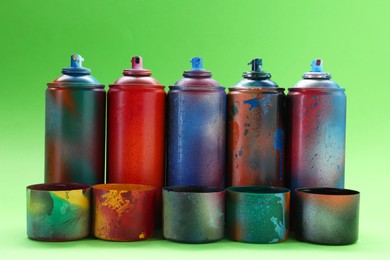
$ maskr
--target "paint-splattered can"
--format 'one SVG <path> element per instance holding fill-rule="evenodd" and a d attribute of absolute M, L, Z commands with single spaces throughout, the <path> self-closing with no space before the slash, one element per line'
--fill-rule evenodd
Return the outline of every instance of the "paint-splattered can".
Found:
<path fill-rule="evenodd" d="M 45 241 L 68 241 L 81 239 L 88 236 L 90 231 L 90 185 L 73 183 L 51 183 L 49 184 L 41 184 L 31 185 L 27 187 L 27 234 L 30 239 Z"/>
<path fill-rule="evenodd" d="M 47 85 L 46 94 L 45 170 L 45 183 L 70 182 L 85 183 L 91 185 L 104 182 L 105 142 L 105 111 L 106 93 L 103 86 L 92 76 L 89 69 L 82 67 L 83 58 L 76 54 L 71 56 L 71 66 L 62 70 L 63 75 Z"/>
<path fill-rule="evenodd" d="M 225 89 L 219 85 L 220 84 L 211 78 L 211 72 L 203 69 L 201 59 L 197 57 L 191 60 L 192 64 L 192 70 L 188 70 L 184 72 L 184 78 L 177 81 L 175 85 L 170 87 L 168 94 L 168 113 L 167 118 L 168 122 L 167 159 L 167 186 L 197 186 L 224 187 L 225 176 L 226 114 L 226 96 Z"/>
<path fill-rule="evenodd" d="M 230 239 L 241 242 L 258 243 L 265 244 L 282 242 L 287 239 L 289 231 L 289 217 L 290 195 L 289 189 L 279 187 L 263 186 L 239 186 L 226 188 L 226 213 L 228 234 Z"/>
<path fill-rule="evenodd" d="M 287 173 L 290 178 L 290 184 L 291 190 L 302 187 L 329 187 L 344 188 L 345 137 L 346 125 L 346 97 L 343 89 L 339 87 L 337 83 L 331 81 L 331 74 L 322 71 L 322 62 L 319 58 L 312 61 L 312 71 L 303 74 L 303 80 L 299 81 L 293 88 L 289 88 L 289 92 L 287 96 L 288 126 L 288 138 Z"/>
<path fill-rule="evenodd" d="M 223 238 L 224 232 L 225 190 L 220 188 L 186 186 L 178 186 L 174 187 L 165 187 L 163 191 L 163 235 L 166 239 L 177 242 L 186 243 L 207 243 L 217 241 Z"/>
<path fill-rule="evenodd" d="M 296 189 L 295 228 L 296 237 L 300 240 L 311 243 L 331 245 L 342 245 L 353 244 L 358 240 L 359 214 L 359 207 L 360 193 L 354 190 L 331 188 L 323 187 L 325 188 L 306 188 Z"/>
<path fill-rule="evenodd" d="M 164 170 L 165 120 L 165 101 L 166 95 L 163 86 L 155 79 L 151 77 L 152 71 L 143 68 L 143 64 L 142 57 L 136 56 L 132 58 L 132 68 L 123 70 L 123 76 L 111 85 L 107 95 L 108 97 L 107 111 L 108 115 L 107 120 L 107 183 L 129 183 L 150 185 L 156 187 L 157 198 L 156 202 L 156 219 L 158 226 L 161 221 L 162 188 L 164 185 Z"/>
<path fill-rule="evenodd" d="M 94 236 L 100 239 L 115 241 L 134 241 L 147 239 L 153 236 L 154 226 L 156 188 L 148 185 L 128 184 L 100 184 L 92 186 L 93 196 L 93 210 L 92 208 L 93 223 L 92 228 Z"/>
<path fill-rule="evenodd" d="M 227 156 L 228 186 L 242 186 L 253 185 L 276 186 L 284 186 L 285 182 L 284 172 L 285 168 L 285 142 L 284 113 L 285 97 L 283 88 L 279 88 L 277 84 L 270 80 L 271 74 L 262 70 L 262 59 L 255 59 L 248 63 L 252 65 L 252 70 L 243 74 L 244 79 L 235 86 L 230 88 L 227 97 Z"/>

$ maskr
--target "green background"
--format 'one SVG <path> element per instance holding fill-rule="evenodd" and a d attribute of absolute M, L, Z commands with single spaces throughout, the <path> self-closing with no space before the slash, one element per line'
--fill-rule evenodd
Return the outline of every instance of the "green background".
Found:
<path fill-rule="evenodd" d="M 361 258 L 390 259 L 389 234 L 389 184 L 389 123 L 390 1 L 383 0 L 359 1 L 280 1 L 246 1 L 215 1 L 209 0 L 183 1 L 84 1 L 78 0 L 56 1 L 36 1 L 2 0 L 0 4 L 0 170 L 2 184 L 0 194 L 0 258 L 5 259 L 23 256 L 27 259 L 61 259 L 95 257 L 100 259 L 116 257 L 125 259 L 182 257 L 191 258 L 227 258 L 248 257 L 280 259 L 284 257 L 291 259 L 314 257 L 319 258 Z M 231 242 L 227 240 L 207 245 L 183 245 L 157 239 L 134 243 L 115 243 L 90 239 L 66 243 L 43 243 L 28 240 L 26 236 L 25 211 L 25 187 L 30 184 L 43 182 L 44 122 L 44 95 L 47 83 L 59 76 L 62 68 L 68 67 L 71 53 L 81 53 L 85 59 L 84 65 L 92 70 L 93 75 L 101 82 L 108 85 L 120 77 L 123 69 L 130 67 L 131 56 L 143 55 L 145 67 L 152 70 L 154 77 L 166 86 L 173 84 L 190 65 L 189 58 L 199 55 L 203 57 L 205 66 L 223 86 L 232 86 L 241 79 L 241 73 L 250 68 L 245 64 L 255 57 L 263 57 L 264 69 L 272 73 L 272 79 L 285 88 L 293 86 L 310 67 L 311 59 L 323 58 L 325 71 L 332 73 L 334 80 L 345 88 L 348 100 L 347 115 L 346 187 L 361 191 L 360 236 L 358 243 L 351 246 L 334 247 L 313 245 L 290 240 L 276 245 L 256 245 Z"/>

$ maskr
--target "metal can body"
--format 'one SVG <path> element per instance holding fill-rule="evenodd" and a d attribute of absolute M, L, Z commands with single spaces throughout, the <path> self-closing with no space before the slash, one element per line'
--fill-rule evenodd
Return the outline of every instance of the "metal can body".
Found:
<path fill-rule="evenodd" d="M 127 184 L 101 184 L 92 186 L 93 196 L 93 203 L 92 212 L 93 218 L 92 229 L 93 235 L 100 239 L 115 241 L 135 241 L 147 239 L 153 236 L 154 231 L 155 201 L 156 197 L 155 188 L 149 185 Z"/>
<path fill-rule="evenodd" d="M 228 172 L 229 186 L 259 185 L 274 186 L 284 186 L 285 179 L 284 176 L 285 137 L 284 124 L 284 105 L 285 97 L 282 89 L 246 88 L 230 88 L 228 99 L 227 150 Z"/>
<path fill-rule="evenodd" d="M 293 190 L 303 187 L 327 187 L 344 188 L 345 140 L 346 118 L 346 97 L 343 89 L 339 88 L 337 84 L 330 80 L 330 74 L 317 72 L 319 78 L 322 74 L 325 78 L 315 79 L 306 78 L 298 83 L 294 88 L 290 88 L 287 97 L 287 102 L 289 133 L 288 141 L 289 145 L 288 152 L 288 171 L 290 175 L 290 185 Z M 316 73 L 310 72 L 309 76 Z"/>
<path fill-rule="evenodd" d="M 289 231 L 289 221 L 290 191 L 286 188 L 267 186 L 233 186 L 226 189 L 226 220 L 227 232 L 230 239 L 241 242 L 265 244 L 277 243 L 285 241 L 288 237 Z"/>
<path fill-rule="evenodd" d="M 213 79 L 211 73 L 202 67 L 202 60 L 199 56 L 191 59 L 192 65 L 192 69 L 183 72 L 184 77 L 177 81 L 174 86 L 170 86 L 168 94 L 168 105 L 167 122 L 168 126 L 167 145 L 167 186 L 198 186 L 219 187 L 224 188 L 225 184 L 226 130 L 226 95 L 225 88 L 220 86 L 218 82 Z"/>
<path fill-rule="evenodd" d="M 73 182 L 89 184 L 91 185 L 104 182 L 105 142 L 105 115 L 106 93 L 103 86 L 96 81 L 83 78 L 92 76 L 79 76 L 66 81 L 57 80 L 48 84 L 48 88 L 46 91 L 46 120 L 45 143 L 45 183 L 64 182 Z"/>
<path fill-rule="evenodd" d="M 353 190 L 321 187 L 323 188 L 302 188 L 296 190 L 296 228 L 295 233 L 298 240 L 311 243 L 329 245 L 346 245 L 355 243 L 358 239 L 359 227 L 359 210 L 360 192 Z"/>
<path fill-rule="evenodd" d="M 172 186 L 201 186 L 224 187 L 225 163 L 225 140 L 226 132 L 225 128 L 226 120 L 226 94 L 223 87 L 193 88 L 188 87 L 172 86 L 168 94 L 168 144 L 167 157 L 168 161 L 167 170 L 167 185 Z"/>
<path fill-rule="evenodd" d="M 163 236 L 168 240 L 185 243 L 206 243 L 220 240 L 224 237 L 225 211 L 225 192 L 223 188 L 183 186 L 178 186 L 174 187 L 165 187 L 163 191 L 164 214 Z"/>
<path fill-rule="evenodd" d="M 163 87 L 127 86 L 110 86 L 108 93 L 108 154 L 107 162 L 108 182 L 113 183 L 123 183 L 146 184 L 162 189 L 164 177 L 164 159 L 165 93 Z"/>
<path fill-rule="evenodd" d="M 164 185 L 165 113 L 165 103 L 166 95 L 164 90 L 164 86 L 160 85 L 155 79 L 151 77 L 151 71 L 142 68 L 142 58 L 138 56 L 132 58 L 133 64 L 133 68 L 124 70 L 124 76 L 111 85 L 108 92 L 107 119 L 107 183 L 126 183 L 150 185 L 156 187 L 157 191 L 156 215 L 157 227 L 161 221 L 162 189 Z"/>
<path fill-rule="evenodd" d="M 38 184 L 27 186 L 27 234 L 30 239 L 45 241 L 69 241 L 81 239 L 88 236 L 90 232 L 90 198 L 91 189 L 90 185 L 73 183 L 52 183 L 48 184 Z"/>

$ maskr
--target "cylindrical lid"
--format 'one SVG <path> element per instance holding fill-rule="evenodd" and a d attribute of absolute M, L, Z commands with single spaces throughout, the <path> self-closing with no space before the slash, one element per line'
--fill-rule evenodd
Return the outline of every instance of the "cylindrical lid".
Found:
<path fill-rule="evenodd" d="M 212 73 L 211 72 L 204 69 L 203 70 L 202 58 L 198 57 L 193 57 L 190 61 L 192 65 L 192 69 L 190 70 L 186 70 L 183 74 L 184 78 L 182 78 L 175 83 L 175 86 L 184 87 L 216 87 L 220 86 L 218 82 L 211 78 L 212 77 Z"/>
<path fill-rule="evenodd" d="M 75 54 L 71 55 L 71 63 L 70 67 L 64 68 L 62 70 L 63 75 L 62 75 L 53 81 L 53 83 L 59 83 L 71 84 L 75 83 L 78 85 L 83 85 L 81 84 L 90 85 L 98 85 L 100 84 L 97 79 L 90 75 L 91 74 L 91 70 L 82 66 L 82 63 L 84 60 L 82 56 L 78 54 Z M 52 84 L 52 83 L 49 83 L 49 85 Z"/>
<path fill-rule="evenodd" d="M 244 72 L 243 75 L 244 79 L 239 82 L 233 87 L 230 89 L 239 88 L 278 88 L 278 85 L 269 78 L 271 78 L 271 74 L 267 72 L 262 69 L 262 59 L 258 58 L 256 58 L 247 64 L 252 66 L 251 67 L 251 71 Z"/>
<path fill-rule="evenodd" d="M 294 87 L 292 88 L 313 88 L 334 89 L 340 89 L 339 85 L 330 79 L 332 78 L 331 74 L 326 72 L 323 72 L 322 68 L 323 66 L 323 61 L 320 59 L 314 59 L 311 63 L 311 71 L 309 72 L 304 73 L 302 77 L 303 79 L 296 83 Z"/>
<path fill-rule="evenodd" d="M 125 75 L 121 77 L 117 80 L 115 82 L 112 86 L 119 85 L 149 85 L 160 86 L 160 84 L 157 80 L 152 77 L 151 78 L 152 73 L 151 71 L 143 68 L 143 60 L 141 56 L 135 56 L 131 58 L 132 68 L 123 70 L 123 75 Z"/>

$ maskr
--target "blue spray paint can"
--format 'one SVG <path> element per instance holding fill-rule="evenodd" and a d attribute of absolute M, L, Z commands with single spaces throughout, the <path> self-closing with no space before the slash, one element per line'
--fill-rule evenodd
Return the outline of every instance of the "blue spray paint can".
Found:
<path fill-rule="evenodd" d="M 228 181 L 228 186 L 250 186 L 257 185 L 282 187 L 285 183 L 284 170 L 285 172 L 285 138 L 284 115 L 284 107 L 285 97 L 283 88 L 279 88 L 277 84 L 270 80 L 271 74 L 262 69 L 262 59 L 254 59 L 248 65 L 252 65 L 252 70 L 243 74 L 244 79 L 233 87 L 229 88 L 229 92 L 227 98 L 227 112 L 228 116 L 227 133 L 227 147 Z"/>
<path fill-rule="evenodd" d="M 224 87 L 221 87 L 218 82 L 211 78 L 211 72 L 202 68 L 202 60 L 198 57 L 191 59 L 192 65 L 192 69 L 184 72 L 184 77 L 171 86 L 168 95 L 168 111 L 167 122 L 168 126 L 167 155 L 167 186 L 201 186 L 224 187 L 225 183 L 225 154 L 226 132 L 225 128 L 226 120 L 226 95 Z"/>

